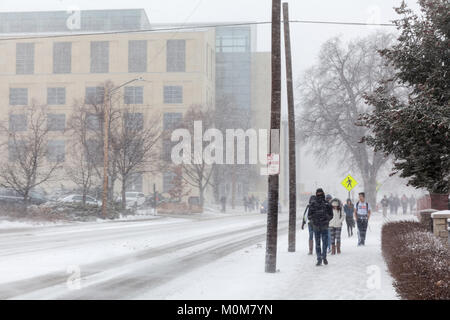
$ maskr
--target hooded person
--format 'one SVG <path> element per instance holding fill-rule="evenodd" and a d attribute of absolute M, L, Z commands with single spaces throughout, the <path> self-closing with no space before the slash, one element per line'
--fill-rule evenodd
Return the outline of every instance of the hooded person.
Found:
<path fill-rule="evenodd" d="M 325 195 L 322 188 L 316 189 L 316 197 L 315 201 L 311 203 L 308 213 L 308 218 L 312 223 L 316 245 L 317 262 L 316 266 L 322 265 L 322 261 L 325 265 L 329 264 L 326 258 L 327 254 L 328 236 L 329 221 L 333 218 L 333 214 L 331 206 L 325 199 Z"/>
<path fill-rule="evenodd" d="M 342 212 L 342 205 L 340 199 L 334 198 L 336 199 L 332 199 L 331 204 L 333 213 L 333 217 L 329 223 L 329 227 L 331 235 L 330 244 L 331 242 L 331 253 L 332 255 L 341 253 L 341 234 L 342 226 L 343 222 L 346 217 L 345 213 Z"/>
<path fill-rule="evenodd" d="M 312 222 L 308 219 L 308 214 L 310 206 L 316 199 L 316 195 L 312 195 L 309 200 L 309 203 L 306 208 L 304 212 L 302 226 L 302 231 L 304 228 L 305 224 L 308 224 L 309 236 L 309 253 L 307 254 L 311 255 L 313 254 L 314 242 L 314 234 Z"/>

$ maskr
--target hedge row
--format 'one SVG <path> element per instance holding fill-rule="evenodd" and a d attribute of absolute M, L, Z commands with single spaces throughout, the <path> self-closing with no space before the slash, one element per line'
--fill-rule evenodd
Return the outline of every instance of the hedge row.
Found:
<path fill-rule="evenodd" d="M 450 251 L 442 242 L 431 233 L 427 231 L 425 226 L 419 222 L 407 221 L 399 221 L 385 224 L 382 229 L 382 252 L 390 272 L 394 279 L 394 286 L 397 292 L 402 299 L 415 300 L 431 300 L 450 299 Z"/>

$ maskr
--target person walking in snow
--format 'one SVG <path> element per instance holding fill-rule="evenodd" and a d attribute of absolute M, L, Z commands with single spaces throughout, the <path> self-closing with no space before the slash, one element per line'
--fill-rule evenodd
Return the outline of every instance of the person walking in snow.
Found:
<path fill-rule="evenodd" d="M 342 208 L 341 201 L 336 198 L 331 201 L 331 204 L 333 213 L 333 217 L 329 223 L 329 227 L 331 235 L 331 255 L 340 254 L 341 252 L 341 235 L 342 225 L 346 215 L 342 212 Z"/>
<path fill-rule="evenodd" d="M 355 226 L 355 221 L 353 217 L 354 210 L 354 206 L 351 200 L 352 199 L 347 199 L 347 201 L 345 205 L 344 206 L 344 210 L 346 218 L 346 222 L 348 235 L 349 237 L 353 236 L 353 229 Z"/>
<path fill-rule="evenodd" d="M 331 241 L 330 243 L 331 236 L 331 232 L 329 228 L 328 231 L 328 242 L 329 240 L 327 247 L 328 253 L 331 253 Z M 331 206 L 331 200 L 333 199 L 332 195 L 328 194 L 327 194 L 325 198 L 325 199 Z"/>
<path fill-rule="evenodd" d="M 390 211 L 390 215 L 393 215 L 395 212 L 395 200 L 391 192 L 389 199 L 388 199 Z"/>
<path fill-rule="evenodd" d="M 333 215 L 332 209 L 330 204 L 325 200 L 325 195 L 322 188 L 316 189 L 316 198 L 314 202 L 310 206 L 308 214 L 308 219 L 312 222 L 316 245 L 317 262 L 316 266 L 322 265 L 322 261 L 326 266 L 328 263 L 326 256 L 327 256 L 328 234 L 329 221 L 332 219 Z"/>
<path fill-rule="evenodd" d="M 387 210 L 389 205 L 389 201 L 386 195 L 384 195 L 383 199 L 381 201 L 382 210 L 383 214 L 383 217 L 386 218 L 387 214 Z"/>
<path fill-rule="evenodd" d="M 406 215 L 407 214 L 408 204 L 409 201 L 406 195 L 404 194 L 403 194 L 400 201 L 401 203 L 403 215 Z"/>
<path fill-rule="evenodd" d="M 368 222 L 370 218 L 371 212 L 370 205 L 366 202 L 365 197 L 365 192 L 360 192 L 359 195 L 359 200 L 355 206 L 354 215 L 355 219 L 357 223 L 358 233 L 358 246 L 365 246 L 366 233 L 368 226 Z"/>
<path fill-rule="evenodd" d="M 301 229 L 303 230 L 305 225 L 307 224 L 308 225 L 309 237 L 309 253 L 307 254 L 311 255 L 313 254 L 314 242 L 314 234 L 312 222 L 308 219 L 308 215 L 310 206 L 316 199 L 316 196 L 312 195 L 309 200 L 309 202 L 304 212 L 302 224 Z"/>
<path fill-rule="evenodd" d="M 245 212 L 249 211 L 248 210 L 249 202 L 247 197 L 245 196 L 243 199 L 243 203 Z"/>
<path fill-rule="evenodd" d="M 221 205 L 221 211 L 223 214 L 226 210 L 226 197 L 224 196 L 223 195 L 220 199 Z"/>
<path fill-rule="evenodd" d="M 400 200 L 397 194 L 396 194 L 394 198 L 394 209 L 396 216 L 398 213 L 398 209 L 400 205 Z"/>
<path fill-rule="evenodd" d="M 410 199 L 409 197 L 409 201 L 410 213 L 413 214 L 413 211 L 416 203 L 416 199 L 415 199 L 414 195 L 411 195 Z"/>

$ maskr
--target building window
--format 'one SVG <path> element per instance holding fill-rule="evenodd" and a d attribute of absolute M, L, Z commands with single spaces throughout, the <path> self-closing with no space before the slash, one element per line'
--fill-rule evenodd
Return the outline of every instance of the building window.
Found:
<path fill-rule="evenodd" d="M 126 113 L 125 118 L 125 124 L 128 129 L 135 131 L 135 130 L 139 131 L 143 129 L 144 120 L 143 119 L 143 113 Z"/>
<path fill-rule="evenodd" d="M 53 73 L 61 74 L 66 73 L 71 73 L 71 56 L 72 42 L 55 42 L 53 45 Z"/>
<path fill-rule="evenodd" d="M 167 104 L 178 104 L 183 103 L 183 87 L 181 86 L 164 86 L 164 103 Z"/>
<path fill-rule="evenodd" d="M 101 123 L 102 125 L 101 116 L 98 114 L 87 114 L 86 117 L 86 126 L 88 130 L 90 130 L 97 131 L 101 129 Z"/>
<path fill-rule="evenodd" d="M 65 129 L 65 114 L 48 114 L 47 117 L 47 127 L 49 131 L 64 131 Z"/>
<path fill-rule="evenodd" d="M 102 87 L 86 87 L 85 96 L 85 103 L 88 104 L 94 104 L 92 105 L 99 104 L 103 104 L 104 100 L 104 88 Z"/>
<path fill-rule="evenodd" d="M 176 174 L 170 171 L 168 171 L 163 173 L 163 192 L 168 192 L 173 189 L 173 180 Z"/>
<path fill-rule="evenodd" d="M 27 105 L 28 103 L 28 89 L 26 88 L 10 88 L 9 97 L 10 105 L 14 106 L 17 105 Z"/>
<path fill-rule="evenodd" d="M 47 160 L 50 162 L 64 162 L 65 158 L 65 141 L 63 140 L 49 140 L 48 142 L 47 155 Z"/>
<path fill-rule="evenodd" d="M 16 74 L 34 74 L 34 43 L 16 43 Z"/>
<path fill-rule="evenodd" d="M 181 122 L 182 120 L 182 113 L 164 113 L 163 118 L 163 130 L 173 130 L 177 128 Z M 172 142 L 170 138 L 169 137 L 165 137 L 162 141 L 162 154 L 161 156 L 162 160 L 166 161 L 170 161 L 171 159 L 171 153 L 173 146 L 178 142 Z"/>
<path fill-rule="evenodd" d="M 147 72 L 147 40 L 129 40 L 128 45 L 128 68 L 129 72 Z"/>
<path fill-rule="evenodd" d="M 91 44 L 91 57 L 90 55 L 91 61 L 91 73 L 109 73 L 109 41 L 92 41 Z"/>
<path fill-rule="evenodd" d="M 25 141 L 21 140 L 15 140 L 13 141 L 9 141 L 8 146 L 8 160 L 11 161 L 16 161 L 23 158 L 25 155 L 26 146 Z"/>
<path fill-rule="evenodd" d="M 11 114 L 9 117 L 9 131 L 14 132 L 22 131 L 26 131 L 27 129 L 27 116 L 24 114 Z"/>
<path fill-rule="evenodd" d="M 103 155 L 104 157 L 103 148 L 103 142 L 100 141 L 95 139 L 88 139 L 86 142 L 86 160 L 93 164 L 103 164 Z"/>
<path fill-rule="evenodd" d="M 167 67 L 167 72 L 185 72 L 185 62 L 186 44 L 186 40 L 167 40 L 167 55 L 166 59 Z"/>
<path fill-rule="evenodd" d="M 124 103 L 127 104 L 143 104 L 143 87 L 135 86 L 134 86 L 125 87 Z"/>
<path fill-rule="evenodd" d="M 182 113 L 164 113 L 163 118 L 163 130 L 170 130 L 174 129 L 178 127 L 182 119 Z"/>
<path fill-rule="evenodd" d="M 176 144 L 169 139 L 171 138 L 164 138 L 162 141 L 162 150 L 161 159 L 168 162 L 171 161 L 171 155 L 172 147 Z"/>
<path fill-rule="evenodd" d="M 63 87 L 54 87 L 52 88 L 48 88 L 47 91 L 47 104 L 50 105 L 64 105 L 66 102 L 66 89 Z"/>

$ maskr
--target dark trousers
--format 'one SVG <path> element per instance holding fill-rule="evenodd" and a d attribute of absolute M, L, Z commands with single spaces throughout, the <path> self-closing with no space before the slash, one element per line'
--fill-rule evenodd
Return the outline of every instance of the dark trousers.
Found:
<path fill-rule="evenodd" d="M 328 235 L 328 228 L 326 228 L 314 227 L 314 231 L 316 246 L 316 250 L 317 260 L 319 261 L 323 261 L 321 260 L 326 259 L 328 242 L 329 242 Z"/>
<path fill-rule="evenodd" d="M 358 244 L 360 244 L 364 245 L 365 243 L 367 227 L 368 227 L 368 220 L 366 216 L 362 217 L 360 216 L 359 215 L 357 219 L 358 237 Z"/>

